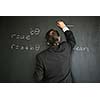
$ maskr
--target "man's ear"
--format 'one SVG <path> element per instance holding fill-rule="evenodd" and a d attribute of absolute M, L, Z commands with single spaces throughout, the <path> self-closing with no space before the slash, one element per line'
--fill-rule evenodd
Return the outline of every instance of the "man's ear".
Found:
<path fill-rule="evenodd" d="M 48 47 L 50 44 L 48 41 L 47 43 Z"/>
<path fill-rule="evenodd" d="M 58 39 L 59 43 L 61 41 L 61 37 L 59 35 Z"/>

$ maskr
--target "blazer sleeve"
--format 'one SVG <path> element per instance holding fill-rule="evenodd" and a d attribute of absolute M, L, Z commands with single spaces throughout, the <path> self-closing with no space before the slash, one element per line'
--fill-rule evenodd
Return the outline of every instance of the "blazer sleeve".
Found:
<path fill-rule="evenodd" d="M 41 57 L 37 55 L 36 58 L 36 66 L 33 76 L 34 83 L 35 81 L 37 83 L 42 81 L 44 73 L 44 70 L 41 58 L 39 58 Z"/>
<path fill-rule="evenodd" d="M 68 30 L 64 32 L 67 43 L 71 46 L 71 49 L 73 49 L 76 44 L 76 41 L 72 31 L 70 30 Z"/>

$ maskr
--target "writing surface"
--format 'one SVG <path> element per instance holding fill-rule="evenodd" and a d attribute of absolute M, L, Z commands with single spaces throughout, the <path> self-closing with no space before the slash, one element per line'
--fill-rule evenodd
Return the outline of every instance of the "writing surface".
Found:
<path fill-rule="evenodd" d="M 33 82 L 32 76 L 34 71 L 35 65 L 35 55 L 47 48 L 45 41 L 45 35 L 48 30 L 53 28 L 58 30 L 59 31 L 61 36 L 62 36 L 62 41 L 66 40 L 65 39 L 63 32 L 55 25 L 55 22 L 59 19 L 61 19 L 65 21 L 73 32 L 74 35 L 77 43 L 73 51 L 71 64 L 73 77 L 74 82 L 100 82 L 99 75 L 100 71 L 99 70 L 100 61 L 99 63 L 100 56 L 99 52 L 100 48 L 99 41 L 100 43 L 100 26 L 99 21 L 100 23 L 100 18 L 98 17 L 86 17 L 62 16 L 35 16 L 11 16 L 7 17 L 0 17 L 0 22 L 1 20 L 0 27 L 0 54 L 1 54 L 0 61 L 1 59 L 0 68 L 0 74 L 1 72 L 0 78 L 0 82 Z"/>

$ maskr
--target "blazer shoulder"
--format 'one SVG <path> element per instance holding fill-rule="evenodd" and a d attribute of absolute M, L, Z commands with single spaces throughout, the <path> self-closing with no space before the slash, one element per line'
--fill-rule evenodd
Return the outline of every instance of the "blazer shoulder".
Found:
<path fill-rule="evenodd" d="M 47 54 L 47 50 L 48 49 L 44 50 L 37 54 L 36 57 L 42 58 L 43 57 Z"/>

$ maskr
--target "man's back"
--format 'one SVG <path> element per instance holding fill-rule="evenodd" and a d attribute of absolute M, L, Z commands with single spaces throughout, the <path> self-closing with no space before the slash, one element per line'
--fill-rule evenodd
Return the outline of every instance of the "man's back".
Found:
<path fill-rule="evenodd" d="M 44 71 L 43 75 L 44 77 L 42 81 L 43 82 L 52 82 L 50 83 L 58 82 L 56 83 L 61 82 L 71 82 L 72 78 L 71 80 L 71 75 L 70 64 L 71 50 L 69 46 L 68 48 L 68 44 L 65 42 L 61 43 L 59 46 L 53 47 L 51 47 L 46 50 L 42 52 L 37 55 L 38 60 L 41 59 L 41 66 L 43 66 L 43 73 Z"/>
<path fill-rule="evenodd" d="M 65 25 L 63 21 L 58 21 L 57 24 L 57 26 L 61 28 L 63 30 L 66 40 L 66 41 L 61 43 L 59 42 L 60 40 L 58 32 L 54 30 L 50 30 L 47 34 L 47 36 L 46 34 L 47 39 L 51 45 L 49 48 L 43 51 L 36 56 L 36 68 L 33 76 L 34 76 L 35 81 L 38 82 L 42 82 L 55 83 L 62 82 L 60 83 L 68 82 L 72 82 L 71 72 L 70 63 L 71 55 L 73 48 L 75 45 L 76 44 L 74 36 L 71 30 L 69 30 L 69 28 Z"/>

